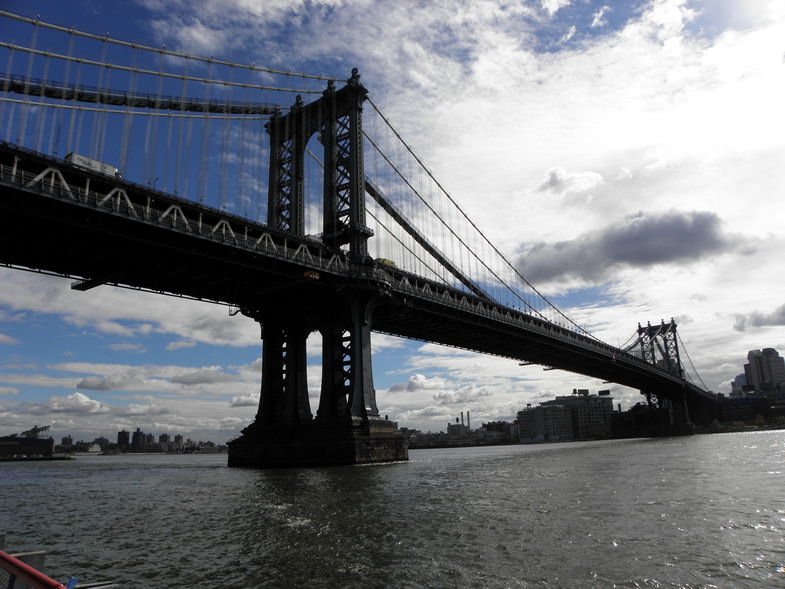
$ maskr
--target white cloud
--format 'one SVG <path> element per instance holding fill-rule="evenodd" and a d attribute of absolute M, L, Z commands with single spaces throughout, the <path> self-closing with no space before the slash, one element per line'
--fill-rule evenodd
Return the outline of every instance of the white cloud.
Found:
<path fill-rule="evenodd" d="M 541 0 L 541 4 L 543 9 L 549 13 L 549 15 L 553 15 L 557 12 L 562 8 L 571 4 L 571 0 Z"/>
<path fill-rule="evenodd" d="M 166 346 L 166 351 L 172 351 L 180 349 L 188 348 L 192 348 L 196 346 L 196 342 L 190 341 L 178 341 L 176 342 L 172 342 Z"/>
<path fill-rule="evenodd" d="M 244 395 L 232 397 L 230 404 L 233 407 L 257 407 L 259 404 L 259 394 L 251 394 L 247 395 Z"/>
<path fill-rule="evenodd" d="M 571 25 L 573 26 L 570 26 L 567 32 L 561 37 L 560 42 L 563 44 L 567 42 L 574 37 L 577 31 L 577 29 L 575 25 Z"/>
<path fill-rule="evenodd" d="M 5 335 L 7 334 L 0 333 L 0 345 L 11 345 L 19 343 L 18 339 L 11 336 Z"/>
<path fill-rule="evenodd" d="M 136 343 L 121 343 L 111 344 L 107 347 L 113 351 L 131 352 L 138 353 L 142 353 L 145 351 L 144 347 Z"/>
<path fill-rule="evenodd" d="M 114 411 L 118 417 L 130 417 L 135 418 L 142 417 L 149 418 L 153 416 L 167 415 L 171 412 L 168 408 L 157 406 L 153 404 L 148 405 L 130 404 Z"/>
<path fill-rule="evenodd" d="M 111 409 L 100 401 L 93 400 L 78 391 L 72 394 L 64 397 L 51 397 L 45 404 L 38 407 L 38 412 L 42 414 L 47 413 L 71 413 L 83 415 L 88 415 L 104 413 L 108 413 Z"/>
<path fill-rule="evenodd" d="M 601 174 L 594 172 L 570 173 L 560 167 L 555 167 L 548 170 L 546 178 L 535 190 L 543 192 L 546 191 L 561 195 L 569 193 L 576 193 L 585 192 L 605 183 Z"/>
<path fill-rule="evenodd" d="M 439 390 L 445 387 L 445 381 L 439 378 L 430 379 L 421 374 L 414 374 L 409 379 L 408 383 L 395 385 L 389 389 L 390 392 L 403 391 L 409 392 L 427 390 Z"/>
<path fill-rule="evenodd" d="M 607 26 L 609 22 L 604 18 L 606 13 L 611 10 L 609 6 L 605 5 L 598 9 L 593 15 L 593 19 L 590 27 L 593 28 Z"/>
<path fill-rule="evenodd" d="M 218 367 L 209 367 L 196 370 L 188 371 L 172 377 L 171 381 L 175 383 L 190 386 L 205 383 L 209 384 L 230 382 L 237 381 L 236 377 L 226 374 Z"/>
<path fill-rule="evenodd" d="M 71 290 L 69 280 L 26 273 L 0 268 L 0 278 L 5 286 L 0 291 L 0 304 L 13 310 L 60 316 L 74 326 L 102 334 L 130 338 L 153 333 L 173 334 L 188 341 L 241 347 L 259 344 L 258 325 L 242 316 L 230 317 L 226 307 L 184 299 L 176 299 L 155 294 L 103 286 L 85 293 Z M 136 345 L 132 341 L 115 345 Z"/>

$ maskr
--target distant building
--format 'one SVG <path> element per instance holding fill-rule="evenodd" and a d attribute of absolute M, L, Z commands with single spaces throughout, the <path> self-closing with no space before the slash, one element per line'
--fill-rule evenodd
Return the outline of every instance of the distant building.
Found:
<path fill-rule="evenodd" d="M 467 411 L 467 424 L 464 424 L 464 415 L 461 411 L 460 422 L 456 416 L 456 424 L 448 423 L 447 426 L 447 435 L 453 437 L 463 437 L 468 435 L 471 433 L 469 413 Z"/>
<path fill-rule="evenodd" d="M 731 385 L 731 392 L 729 397 L 733 399 L 745 397 L 748 384 L 746 374 L 738 374 L 735 378 Z"/>
<path fill-rule="evenodd" d="M 147 445 L 147 435 L 141 431 L 138 427 L 132 435 L 131 446 L 132 451 L 137 452 L 141 452 L 145 450 Z"/>
<path fill-rule="evenodd" d="M 551 404 L 542 404 L 537 407 L 528 407 L 524 410 L 518 412 L 516 422 L 520 441 L 566 441 L 574 439 L 574 431 L 572 421 L 572 412 L 570 408 L 563 405 Z"/>
<path fill-rule="evenodd" d="M 576 389 L 571 396 L 562 396 L 542 403 L 537 407 L 518 412 L 519 437 L 523 441 L 536 441 L 607 438 L 611 436 L 612 428 L 613 400 L 608 391 L 602 391 L 597 395 L 590 395 L 588 389 Z"/>
<path fill-rule="evenodd" d="M 780 389 L 785 388 L 785 359 L 781 357 L 775 349 L 771 348 L 765 348 L 761 350 L 750 350 L 748 353 L 748 364 L 744 364 L 745 375 L 747 382 L 753 391 L 757 393 L 763 393 L 772 392 L 776 389 Z"/>
<path fill-rule="evenodd" d="M 93 440 L 92 444 L 98 446 L 101 451 L 106 451 L 111 444 L 109 440 L 105 437 L 101 436 Z"/>
<path fill-rule="evenodd" d="M 127 430 L 122 430 L 117 433 L 117 444 L 120 449 L 127 449 L 130 445 L 130 434 Z"/>
<path fill-rule="evenodd" d="M 483 423 L 478 432 L 484 432 L 486 437 L 507 441 L 518 441 L 518 430 L 517 426 L 514 422 L 498 421 L 491 421 L 493 422 Z"/>

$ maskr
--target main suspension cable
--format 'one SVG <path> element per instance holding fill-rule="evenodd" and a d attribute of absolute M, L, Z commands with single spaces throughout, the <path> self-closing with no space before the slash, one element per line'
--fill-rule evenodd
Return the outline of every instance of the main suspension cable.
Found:
<path fill-rule="evenodd" d="M 239 64 L 210 57 L 206 58 L 192 55 L 187 53 L 168 50 L 163 47 L 159 48 L 136 43 L 109 38 L 108 34 L 104 35 L 97 35 L 41 21 L 39 18 L 29 18 L 0 9 L 0 16 L 16 20 L 30 24 L 95 40 L 106 40 L 114 44 L 126 47 L 159 53 L 163 55 L 196 60 L 201 62 L 246 69 L 257 72 L 307 79 L 326 81 L 338 81 L 342 79 L 327 76 L 301 73 L 284 70 L 280 70 L 258 66 L 254 63 L 249 65 Z"/>
<path fill-rule="evenodd" d="M 446 190 L 404 140 L 372 100 L 368 98 L 367 100 L 374 110 L 387 125 L 394 134 L 400 143 L 421 167 L 461 215 L 485 242 L 528 288 L 568 323 L 585 335 L 600 342 L 600 340 L 569 318 L 545 296 L 540 292 L 517 270 L 485 235 L 454 200 Z M 500 279 L 502 283 L 514 296 L 528 307 L 533 307 L 526 301 L 512 288 Z M 480 260 L 483 265 L 489 270 L 488 266 Z M 495 277 L 499 278 L 495 272 L 491 271 Z"/>

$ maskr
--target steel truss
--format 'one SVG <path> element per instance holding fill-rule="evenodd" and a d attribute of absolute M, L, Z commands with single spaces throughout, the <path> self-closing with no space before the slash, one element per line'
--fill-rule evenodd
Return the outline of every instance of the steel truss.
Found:
<path fill-rule="evenodd" d="M 645 328 L 638 324 L 638 342 L 641 351 L 642 359 L 650 364 L 657 366 L 666 372 L 683 380 L 684 372 L 680 360 L 677 333 L 677 325 L 673 319 L 667 324 L 663 320 L 660 325 L 653 326 L 649 322 Z"/>

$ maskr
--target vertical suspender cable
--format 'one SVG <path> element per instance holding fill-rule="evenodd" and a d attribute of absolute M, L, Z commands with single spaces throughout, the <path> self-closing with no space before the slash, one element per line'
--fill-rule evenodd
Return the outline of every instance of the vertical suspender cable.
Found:
<path fill-rule="evenodd" d="M 169 110 L 167 118 L 166 143 L 164 152 L 161 157 L 161 163 L 163 167 L 161 182 L 161 189 L 168 191 L 170 190 L 169 179 L 171 168 L 172 151 L 171 147 L 174 118 Z M 163 80 L 163 76 L 161 76 L 161 80 Z"/>
<path fill-rule="evenodd" d="M 47 152 L 56 156 L 59 154 L 59 144 L 61 136 L 62 115 L 63 109 L 59 108 L 60 104 L 57 104 L 53 110 L 53 115 L 51 125 L 50 140 Z M 65 71 L 63 77 L 63 84 L 67 86 L 68 80 L 68 74 L 70 67 L 70 60 L 66 60 L 65 67 Z M 72 34 L 69 38 L 69 50 L 68 55 L 70 56 L 72 45 L 73 37 Z"/>
<path fill-rule="evenodd" d="M 168 119 L 166 137 L 166 148 L 162 157 L 163 173 L 161 188 L 167 191 L 169 190 L 169 177 L 171 166 L 172 151 L 171 147 L 173 126 L 175 117 L 170 111 L 167 115 Z"/>
<path fill-rule="evenodd" d="M 134 118 L 131 105 L 126 105 L 121 138 L 120 154 L 118 162 L 119 169 L 126 175 L 128 171 L 130 147 L 132 140 L 132 122 Z M 138 76 L 137 60 L 138 56 L 138 48 L 134 43 L 131 53 L 131 71 L 127 91 L 128 97 L 133 97 L 136 91 L 137 80 Z"/>
<path fill-rule="evenodd" d="M 254 144 L 256 146 L 257 162 L 254 185 L 256 189 L 254 197 L 256 205 L 254 213 L 256 222 L 263 222 L 263 208 L 266 204 L 266 200 L 263 196 L 262 187 L 266 185 L 268 180 L 264 173 L 266 161 L 265 156 L 264 142 L 266 138 L 264 119 L 260 118 Z M 266 159 L 269 161 L 269 154 Z"/>
<path fill-rule="evenodd" d="M 103 122 L 105 118 L 105 113 L 91 113 L 92 125 L 91 141 L 89 153 L 90 157 L 97 159 L 102 160 L 102 150 Z M 97 88 L 99 93 L 103 91 L 105 82 L 104 77 L 107 70 L 105 66 L 106 62 L 106 56 L 108 45 L 108 32 L 102 39 L 102 48 L 100 60 L 98 67 L 98 75 Z"/>
<path fill-rule="evenodd" d="M 66 149 L 66 153 L 78 151 L 78 139 L 75 148 L 74 146 L 74 138 L 73 138 L 75 126 L 78 134 L 77 119 L 78 110 L 77 105 L 76 93 L 74 93 L 74 97 L 72 101 L 73 105 L 71 112 Z M 82 66 L 81 62 L 78 62 L 74 87 L 78 88 L 80 82 Z"/>
<path fill-rule="evenodd" d="M 183 116 L 179 117 L 178 126 L 178 139 L 176 152 L 174 186 L 174 194 L 178 194 L 180 186 L 181 162 L 183 155 L 183 148 L 184 118 L 185 110 L 184 106 L 186 101 L 187 87 L 187 83 L 186 79 L 189 72 L 189 58 L 186 56 L 184 71 L 184 75 L 182 80 L 180 96 L 181 107 L 180 112 Z"/>
<path fill-rule="evenodd" d="M 190 165 L 192 157 L 190 148 L 192 143 L 193 124 L 196 117 L 190 116 L 187 119 L 185 144 L 183 156 L 184 158 L 184 162 L 182 174 L 182 195 L 187 198 L 189 195 Z"/>
<path fill-rule="evenodd" d="M 14 110 L 13 102 L 8 104 L 10 104 L 8 116 L 8 123 L 4 125 L 3 124 L 6 106 L 6 101 L 0 101 L 0 126 L 3 126 L 6 130 L 5 142 L 11 142 L 11 132 Z M 10 47 L 8 55 L 7 63 L 5 71 L 10 74 L 12 71 L 14 56 L 14 49 Z"/>
<path fill-rule="evenodd" d="M 78 113 L 76 124 L 76 132 L 75 151 L 81 151 L 81 140 L 83 128 L 85 124 L 84 122 L 85 114 L 83 107 L 79 107 L 76 112 Z"/>
<path fill-rule="evenodd" d="M 142 160 L 142 174 L 148 186 L 152 186 L 152 161 L 151 152 L 154 152 L 154 147 L 152 146 L 153 140 L 152 136 L 154 132 L 153 126 L 155 117 L 153 112 L 151 115 L 146 117 L 146 125 L 145 132 L 144 149 L 141 154 Z"/>
<path fill-rule="evenodd" d="M 224 117 L 223 133 L 222 140 L 220 158 L 221 163 L 220 180 L 221 184 L 220 189 L 220 208 L 225 210 L 227 206 L 227 187 L 230 163 L 229 148 L 230 127 L 229 106 L 231 102 L 231 86 L 224 88 L 225 95 L 226 113 Z M 229 74 L 229 82 L 233 81 L 234 70 L 230 65 Z"/>
<path fill-rule="evenodd" d="M 21 110 L 21 119 L 16 143 L 22 145 L 26 143 L 25 138 L 27 118 L 29 114 L 29 96 L 28 91 L 35 59 L 35 53 L 31 51 L 28 58 L 27 70 L 25 78 L 24 99 L 23 106 Z M 36 16 L 31 39 L 31 50 L 36 48 L 38 34 L 40 29 L 39 18 Z"/>
<path fill-rule="evenodd" d="M 240 169 L 238 173 L 239 182 L 238 193 L 243 199 L 243 215 L 248 219 L 251 215 L 252 194 L 253 190 L 251 180 L 253 174 L 254 158 L 252 158 L 253 149 L 250 143 L 250 137 L 249 126 L 252 124 L 248 114 L 241 114 L 240 161 Z M 253 71 L 249 69 L 247 77 L 247 86 L 243 88 L 242 94 L 243 98 L 243 102 L 251 102 L 249 94 L 251 94 L 249 89 L 253 81 Z"/>
<path fill-rule="evenodd" d="M 39 152 L 42 152 L 43 131 L 46 126 L 46 119 L 49 114 L 51 109 L 44 107 L 39 109 L 41 110 L 39 116 L 35 117 L 36 121 L 34 149 Z M 48 52 L 45 56 L 43 74 L 41 77 L 43 83 L 48 80 L 48 76 L 51 58 Z"/>
<path fill-rule="evenodd" d="M 236 178 L 235 185 L 235 197 L 237 200 L 238 210 L 244 217 L 248 218 L 248 193 L 246 189 L 246 147 L 247 115 L 239 114 L 239 150 L 237 170 L 235 174 Z M 246 102 L 247 94 L 247 87 L 243 87 L 242 91 L 241 102 Z"/>
<path fill-rule="evenodd" d="M 158 145 L 158 117 L 154 115 L 149 117 L 148 122 L 147 137 L 148 141 L 145 152 L 147 174 L 147 184 L 156 187 L 156 154 Z M 156 95 L 160 97 L 162 93 L 164 76 L 163 75 L 164 55 L 165 44 L 159 51 L 159 75 L 156 77 L 158 82 Z"/>
<path fill-rule="evenodd" d="M 111 113 L 107 108 L 100 113 L 99 122 L 99 134 L 97 138 L 97 151 L 99 155 L 99 160 L 104 160 L 116 162 L 116 155 L 109 156 L 105 151 L 106 140 L 112 126 L 112 120 Z M 103 83 L 103 87 L 107 90 L 111 90 L 111 82 L 112 68 L 108 67 L 104 67 L 105 71 L 105 77 Z M 111 47 L 112 43 L 107 33 L 105 43 L 106 51 Z M 101 61 L 105 64 L 110 63 L 105 56 Z M 116 145 L 116 139 L 113 145 Z"/>
<path fill-rule="evenodd" d="M 211 126 L 209 117 L 206 114 L 201 124 L 201 151 L 199 161 L 199 170 L 197 191 L 199 203 L 205 204 L 205 197 L 207 190 L 207 172 L 208 162 L 207 149 Z M 213 64 L 212 57 L 208 62 L 208 69 L 207 74 L 208 82 L 204 83 L 205 91 L 205 102 L 209 102 L 212 82 Z"/>

